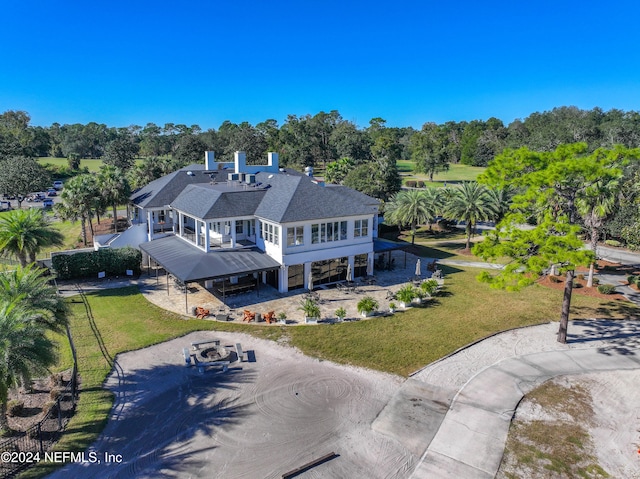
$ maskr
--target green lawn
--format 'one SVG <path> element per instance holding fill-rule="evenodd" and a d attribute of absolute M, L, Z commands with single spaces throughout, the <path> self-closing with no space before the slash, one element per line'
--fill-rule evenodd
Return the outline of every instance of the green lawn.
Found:
<path fill-rule="evenodd" d="M 397 164 L 399 172 L 403 175 L 403 184 L 408 180 L 420 180 L 425 181 L 426 186 L 431 187 L 439 187 L 452 183 L 457 183 L 463 181 L 472 181 L 476 180 L 477 176 L 486 169 L 482 167 L 476 167 L 460 164 L 450 164 L 448 171 L 438 173 L 434 175 L 434 182 L 429 181 L 428 175 L 419 173 L 414 173 L 414 162 L 406 160 L 398 160 Z"/>
<path fill-rule="evenodd" d="M 103 163 L 102 159 L 81 159 L 80 164 L 80 169 L 83 170 L 87 168 L 89 172 L 93 173 L 98 172 Z M 62 167 L 60 166 L 68 167 L 68 160 L 65 158 L 45 157 L 41 157 L 37 159 L 41 165 L 50 164 L 57 167 Z M 136 164 L 143 161 L 140 158 L 136 160 Z"/>
<path fill-rule="evenodd" d="M 81 159 L 80 164 L 80 169 L 87 168 L 91 172 L 98 172 L 100 167 L 103 163 L 101 159 Z M 68 166 L 68 160 L 65 158 L 43 157 L 37 159 L 42 166 L 49 164 L 59 167 L 63 166 L 66 167 Z"/>

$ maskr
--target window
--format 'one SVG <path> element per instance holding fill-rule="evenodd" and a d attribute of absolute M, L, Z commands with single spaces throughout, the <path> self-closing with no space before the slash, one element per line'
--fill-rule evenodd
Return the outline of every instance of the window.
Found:
<path fill-rule="evenodd" d="M 235 225 L 236 234 L 238 235 L 242 235 L 244 231 L 243 225 L 244 227 L 244 221 L 240 220 L 239 220 L 237 221 L 236 222 L 236 227 Z"/>
<path fill-rule="evenodd" d="M 296 227 L 291 227 L 287 228 L 287 246 L 298 246 L 304 244 L 304 235 L 303 237 L 304 229 L 301 225 Z"/>
<path fill-rule="evenodd" d="M 316 224 L 312 224 L 312 244 L 315 244 L 329 242 L 345 240 L 347 239 L 347 224 L 346 220 L 341 222 L 335 222 Z"/>
<path fill-rule="evenodd" d="M 261 237 L 267 242 L 274 243 L 272 244 L 279 245 L 279 227 L 270 223 L 262 222 Z"/>
<path fill-rule="evenodd" d="M 354 237 L 363 237 L 368 236 L 368 219 L 364 219 L 362 220 L 356 220 L 354 223 Z"/>

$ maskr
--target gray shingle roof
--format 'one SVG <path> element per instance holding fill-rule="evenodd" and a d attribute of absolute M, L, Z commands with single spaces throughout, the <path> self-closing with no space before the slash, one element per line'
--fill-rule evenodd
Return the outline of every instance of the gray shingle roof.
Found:
<path fill-rule="evenodd" d="M 132 200 L 137 206 L 145 208 L 171 206 L 190 215 L 202 219 L 209 219 L 248 216 L 254 215 L 276 223 L 290 223 L 310 220 L 376 214 L 378 210 L 379 201 L 364 194 L 343 186 L 329 185 L 325 187 L 317 184 L 305 175 L 284 173 L 258 173 L 256 177 L 258 187 L 231 186 L 226 183 L 211 184 L 210 172 L 205 173 L 203 165 L 192 165 L 152 182 L 131 196 Z M 187 175 L 187 171 L 192 171 L 194 176 Z"/>
<path fill-rule="evenodd" d="M 275 174 L 261 173 L 257 175 L 257 179 L 263 186 L 271 185 L 255 214 L 260 217 L 279 223 L 287 223 L 318 219 L 326 219 L 336 217 L 365 215 L 377 213 L 377 200 L 362 194 L 358 193 L 356 202 L 355 197 L 346 187 L 336 188 L 329 188 L 321 186 L 315 183 L 307 176 L 295 176 L 283 174 Z M 362 201 L 363 197 L 368 198 L 366 202 Z"/>
<path fill-rule="evenodd" d="M 211 180 L 211 175 L 217 173 L 205 173 L 205 165 L 194 164 L 178 170 L 151 182 L 131 195 L 130 200 L 137 206 L 144 208 L 151 208 L 162 207 L 171 203 L 185 188 L 188 185 L 196 183 L 209 183 Z M 186 173 L 190 171 L 193 172 L 193 176 Z"/>
<path fill-rule="evenodd" d="M 200 184 L 187 186 L 183 192 L 171 203 L 172 207 L 201 219 L 209 219 L 230 217 L 253 216 L 258 206 L 265 195 L 266 191 L 252 187 L 246 190 L 242 186 L 231 187 L 224 184 Z"/>

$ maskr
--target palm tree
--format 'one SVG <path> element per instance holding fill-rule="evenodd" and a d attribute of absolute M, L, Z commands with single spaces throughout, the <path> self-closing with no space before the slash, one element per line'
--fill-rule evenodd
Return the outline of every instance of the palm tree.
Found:
<path fill-rule="evenodd" d="M 425 190 L 415 189 L 410 190 L 403 190 L 397 193 L 387 206 L 385 214 L 385 219 L 393 224 L 402 225 L 411 225 L 412 244 L 414 244 L 416 231 L 418 225 L 430 222 L 434 215 L 434 207 L 429 201 L 429 197 L 425 194 Z"/>
<path fill-rule="evenodd" d="M 62 203 L 56 205 L 57 211 L 63 219 L 74 221 L 80 220 L 82 239 L 85 246 L 87 245 L 87 238 L 86 225 L 88 220 L 92 235 L 93 237 L 93 228 L 91 222 L 93 211 L 92 206 L 95 202 L 95 198 L 99 196 L 96 186 L 95 178 L 89 174 L 82 174 L 71 179 L 67 182 L 61 195 Z"/>
<path fill-rule="evenodd" d="M 41 210 L 35 209 L 28 210 L 13 210 L 0 219 L 0 250 L 18 258 L 21 266 L 25 267 L 28 262 L 35 262 L 36 256 L 43 247 L 63 245 L 64 236 L 57 230 L 52 227 Z"/>
<path fill-rule="evenodd" d="M 58 332 L 63 331 L 67 323 L 67 308 L 65 303 L 58 294 L 56 288 L 49 284 L 48 280 L 44 275 L 45 270 L 31 264 L 24 268 L 19 267 L 11 271 L 0 272 L 0 302 L 10 302 L 21 301 L 28 306 L 33 315 L 33 319 L 46 328 Z"/>
<path fill-rule="evenodd" d="M 604 225 L 606 219 L 612 214 L 617 203 L 617 197 L 619 190 L 619 182 L 615 178 L 606 182 L 600 181 L 586 189 L 583 195 L 576 201 L 578 211 L 581 215 L 585 226 L 588 230 L 590 239 L 590 245 L 595 257 L 597 250 L 597 244 L 601 230 Z M 590 265 L 587 283 L 587 287 L 592 287 L 595 265 L 592 261 Z"/>
<path fill-rule="evenodd" d="M 489 188 L 487 192 L 490 205 L 493 212 L 490 219 L 496 223 L 499 223 L 510 210 L 510 208 L 515 191 L 512 187 L 506 186 L 503 188 L 498 187 L 496 188 Z"/>
<path fill-rule="evenodd" d="M 128 201 L 131 191 L 127 178 L 122 170 L 112 165 L 104 165 L 100 170 L 97 183 L 101 194 L 100 196 L 112 207 L 113 211 L 114 232 L 117 232 L 117 205 Z"/>
<path fill-rule="evenodd" d="M 55 363 L 56 356 L 55 344 L 45 335 L 45 330 L 38 322 L 33 320 L 33 313 L 25 306 L 23 301 L 16 301 L 12 302 L 0 301 L 0 431 L 8 431 L 8 424 L 6 414 L 8 395 L 9 389 L 20 384 L 28 385 L 33 376 L 48 373 L 47 368 Z"/>
<path fill-rule="evenodd" d="M 476 182 L 463 182 L 453 189 L 453 192 L 449 201 L 445 206 L 445 214 L 451 218 L 461 221 L 465 221 L 467 238 L 466 245 L 466 250 L 470 249 L 471 243 L 471 236 L 477 221 L 488 220 L 494 213 L 489 197 L 488 191 L 486 187 Z"/>

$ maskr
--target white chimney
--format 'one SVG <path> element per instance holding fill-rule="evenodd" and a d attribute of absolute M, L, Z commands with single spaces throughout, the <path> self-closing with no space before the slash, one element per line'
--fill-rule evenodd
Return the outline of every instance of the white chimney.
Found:
<path fill-rule="evenodd" d="M 214 151 L 205 151 L 205 170 L 208 171 L 212 171 L 216 170 L 215 155 Z"/>

